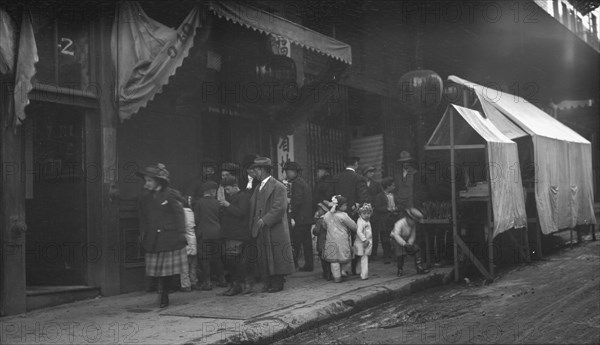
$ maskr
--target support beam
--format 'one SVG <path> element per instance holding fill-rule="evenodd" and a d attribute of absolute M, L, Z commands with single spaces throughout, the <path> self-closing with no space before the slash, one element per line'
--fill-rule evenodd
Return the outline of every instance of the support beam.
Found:
<path fill-rule="evenodd" d="M 488 272 L 483 265 L 474 255 L 467 246 L 457 234 L 455 234 L 454 237 L 454 241 L 455 245 L 457 244 L 465 254 L 467 257 L 477 268 L 487 279 L 493 280 L 493 275 Z M 455 269 L 457 269 L 456 267 L 455 265 Z"/>

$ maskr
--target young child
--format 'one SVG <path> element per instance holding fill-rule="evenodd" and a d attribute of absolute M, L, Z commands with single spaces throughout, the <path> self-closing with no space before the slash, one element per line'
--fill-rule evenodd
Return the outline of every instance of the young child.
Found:
<path fill-rule="evenodd" d="M 196 221 L 196 235 L 200 253 L 199 257 L 205 277 L 205 281 L 200 288 L 202 290 L 212 290 L 211 274 L 214 274 L 218 279 L 217 286 L 222 287 L 227 286 L 224 276 L 221 254 L 221 233 L 219 215 L 219 211 L 220 205 L 216 198 L 216 193 L 218 186 L 216 182 L 212 181 L 207 181 L 202 184 L 202 190 L 203 196 L 197 200 L 194 208 L 194 212 Z"/>
<path fill-rule="evenodd" d="M 320 259 L 323 273 L 321 274 L 325 280 L 331 280 L 333 279 L 331 274 L 330 263 L 326 261 L 323 255 L 326 241 L 327 231 L 326 225 L 324 221 L 324 216 L 329 210 L 325 204 L 322 202 L 318 204 L 319 207 L 314 215 L 314 219 L 315 223 L 312 229 L 312 234 L 317 237 L 317 247 L 318 255 Z"/>
<path fill-rule="evenodd" d="M 342 271 L 341 264 L 345 266 L 351 262 L 352 256 L 351 232 L 356 232 L 357 228 L 356 224 L 346 212 L 348 206 L 346 198 L 340 195 L 332 196 L 332 208 L 325 214 L 324 219 L 327 229 L 326 241 L 324 250 L 324 257 L 326 261 L 330 262 L 331 266 L 331 271 L 335 282 L 338 283 L 342 281 Z"/>
<path fill-rule="evenodd" d="M 395 252 L 397 259 L 397 276 L 403 275 L 403 268 L 404 258 L 407 254 L 415 256 L 415 265 L 417 273 L 422 274 L 430 272 L 421 266 L 421 255 L 419 246 L 415 244 L 416 232 L 416 226 L 417 222 L 421 222 L 423 218 L 423 214 L 415 208 L 406 209 L 406 216 L 396 222 L 390 235 L 395 247 Z"/>
<path fill-rule="evenodd" d="M 195 220 L 193 211 L 187 202 L 185 202 L 183 210 L 184 210 L 186 233 L 185 235 L 187 244 L 186 249 L 188 261 L 188 270 L 183 272 L 180 277 L 180 281 L 183 292 L 191 292 L 192 287 L 197 288 L 197 244 L 195 232 Z"/>
<path fill-rule="evenodd" d="M 370 222 L 370 218 L 373 212 L 371 205 L 368 202 L 358 209 L 359 217 L 357 221 L 357 235 L 354 244 L 354 254 L 361 257 L 360 264 L 361 271 L 360 273 L 361 279 L 365 280 L 368 279 L 368 259 L 371 254 L 373 245 L 372 240 L 372 230 Z"/>

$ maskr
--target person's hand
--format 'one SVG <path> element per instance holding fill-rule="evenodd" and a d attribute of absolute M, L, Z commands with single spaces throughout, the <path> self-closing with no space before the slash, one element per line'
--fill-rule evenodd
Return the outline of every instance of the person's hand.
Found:
<path fill-rule="evenodd" d="M 292 217 L 291 222 L 291 226 L 294 227 L 295 227 L 295 223 L 296 224 L 294 219 Z"/>
<path fill-rule="evenodd" d="M 369 242 L 368 240 L 364 242 L 364 248 L 367 248 L 370 244 L 370 240 Z"/>
<path fill-rule="evenodd" d="M 224 200 L 219 200 L 219 204 L 224 207 L 229 207 L 230 205 L 230 203 L 228 201 Z"/>
<path fill-rule="evenodd" d="M 265 225 L 265 223 L 262 218 L 258 220 L 257 223 L 257 227 L 259 230 L 262 229 Z"/>

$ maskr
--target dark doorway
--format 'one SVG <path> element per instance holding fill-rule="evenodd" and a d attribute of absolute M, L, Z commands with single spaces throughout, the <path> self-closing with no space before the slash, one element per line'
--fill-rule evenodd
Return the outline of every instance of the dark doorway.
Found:
<path fill-rule="evenodd" d="M 26 214 L 28 228 L 26 242 L 26 261 L 27 285 L 85 285 L 86 253 L 90 250 L 99 250 L 87 243 L 86 210 L 86 191 L 84 173 L 84 140 L 84 110 L 76 107 L 47 103 L 34 103 L 27 108 L 29 116 L 24 125 L 25 133 L 25 156 Z"/>

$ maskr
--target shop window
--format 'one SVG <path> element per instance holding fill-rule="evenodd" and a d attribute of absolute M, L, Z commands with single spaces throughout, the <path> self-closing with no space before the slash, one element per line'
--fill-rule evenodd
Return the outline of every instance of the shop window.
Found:
<path fill-rule="evenodd" d="M 72 16 L 64 16 L 53 14 L 38 13 L 33 14 L 33 28 L 38 51 L 39 61 L 36 65 L 35 81 L 42 84 L 72 89 L 85 90 L 89 84 L 90 69 L 89 52 L 89 24 Z"/>

